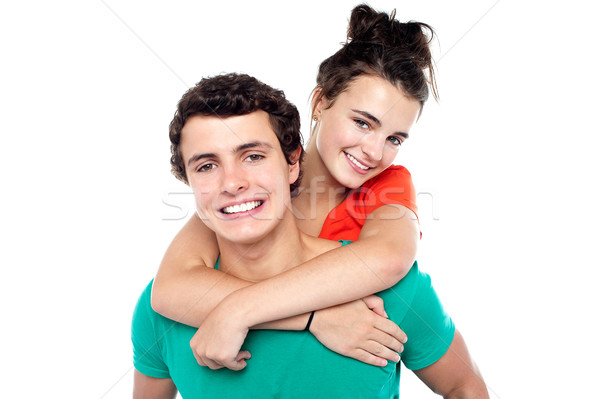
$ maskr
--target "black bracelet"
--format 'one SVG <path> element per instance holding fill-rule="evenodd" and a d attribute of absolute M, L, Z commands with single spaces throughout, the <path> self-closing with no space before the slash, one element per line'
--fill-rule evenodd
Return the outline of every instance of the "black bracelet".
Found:
<path fill-rule="evenodd" d="M 312 311 L 310 315 L 306 326 L 304 330 L 305 331 L 309 331 L 310 326 L 312 322 L 315 312 L 316 311 Z"/>

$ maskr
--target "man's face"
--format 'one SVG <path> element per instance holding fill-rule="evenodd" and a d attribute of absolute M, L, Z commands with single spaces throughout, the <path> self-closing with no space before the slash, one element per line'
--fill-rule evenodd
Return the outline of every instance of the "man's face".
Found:
<path fill-rule="evenodd" d="M 263 111 L 257 111 L 250 114 L 225 118 L 210 116 L 195 116 L 188 119 L 182 130 L 181 149 L 189 183 L 193 190 L 198 214 L 205 224 L 221 238 L 236 243 L 246 244 L 258 241 L 273 231 L 277 226 L 291 203 L 289 187 L 298 177 L 298 163 L 288 166 L 276 135 L 271 127 L 268 114 Z"/>

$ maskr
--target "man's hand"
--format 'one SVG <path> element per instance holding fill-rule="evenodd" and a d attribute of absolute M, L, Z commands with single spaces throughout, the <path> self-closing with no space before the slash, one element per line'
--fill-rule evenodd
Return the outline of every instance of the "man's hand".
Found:
<path fill-rule="evenodd" d="M 234 370 L 240 370 L 246 367 L 246 360 L 252 357 L 248 351 L 241 351 L 241 347 L 247 335 L 249 328 L 240 322 L 240 318 L 234 317 L 228 312 L 224 311 L 222 306 L 217 306 L 206 318 L 190 342 L 193 353 L 199 365 L 208 367 L 211 369 L 219 369 L 224 367 Z"/>
<path fill-rule="evenodd" d="M 403 351 L 403 345 L 407 340 L 406 334 L 393 322 L 386 318 L 383 302 L 379 297 L 372 295 L 363 299 L 321 310 L 316 312 L 311 325 L 310 330 L 317 339 L 325 346 L 331 350 L 345 356 L 353 358 L 365 363 L 377 366 L 386 366 L 388 361 L 397 362 L 400 358 L 398 354 Z"/>

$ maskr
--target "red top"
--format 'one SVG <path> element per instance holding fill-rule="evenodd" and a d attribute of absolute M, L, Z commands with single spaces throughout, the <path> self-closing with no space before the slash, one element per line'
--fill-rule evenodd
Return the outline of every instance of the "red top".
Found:
<path fill-rule="evenodd" d="M 319 237 L 327 239 L 356 241 L 369 214 L 381 206 L 389 204 L 401 204 L 410 210 L 417 216 L 416 194 L 409 171 L 402 166 L 392 165 L 380 174 L 370 179 L 360 187 L 351 191 L 343 202 L 330 211 L 324 223 Z"/>

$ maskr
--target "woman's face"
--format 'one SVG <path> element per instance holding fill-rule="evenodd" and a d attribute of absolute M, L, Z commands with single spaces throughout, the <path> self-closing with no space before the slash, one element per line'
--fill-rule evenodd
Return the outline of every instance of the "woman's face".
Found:
<path fill-rule="evenodd" d="M 406 97 L 404 93 L 386 80 L 372 75 L 361 75 L 348 85 L 347 89 L 338 96 L 332 104 L 326 99 L 322 99 L 316 104 L 315 115 L 320 120 L 315 129 L 317 150 L 325 166 L 333 178 L 343 186 L 353 189 L 361 186 L 364 182 L 380 173 L 392 164 L 402 142 L 408 138 L 409 131 L 417 118 L 421 107 L 417 100 Z"/>

